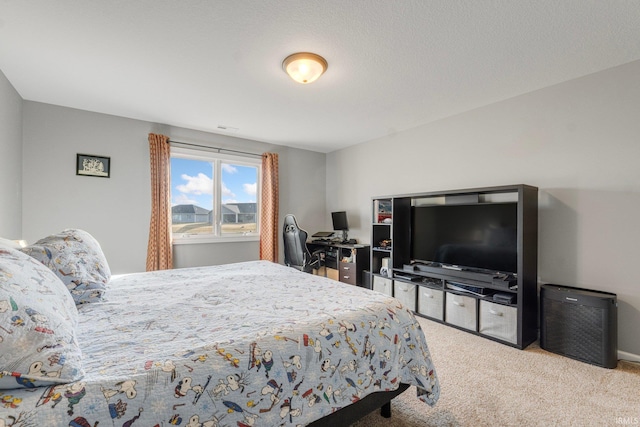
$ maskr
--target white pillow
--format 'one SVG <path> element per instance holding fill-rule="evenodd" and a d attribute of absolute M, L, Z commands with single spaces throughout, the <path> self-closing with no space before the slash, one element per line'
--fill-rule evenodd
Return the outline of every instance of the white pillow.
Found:
<path fill-rule="evenodd" d="M 7 239 L 0 237 L 0 248 L 8 248 L 17 249 L 21 248 L 21 245 L 17 242 L 15 240 Z"/>
<path fill-rule="evenodd" d="M 0 331 L 0 389 L 33 388 L 45 385 L 62 384 L 79 380 L 84 374 L 82 363 L 82 355 L 76 339 L 75 328 L 77 324 L 78 311 L 72 297 L 60 279 L 49 269 L 36 260 L 17 250 L 0 248 L 0 323 L 3 327 Z"/>

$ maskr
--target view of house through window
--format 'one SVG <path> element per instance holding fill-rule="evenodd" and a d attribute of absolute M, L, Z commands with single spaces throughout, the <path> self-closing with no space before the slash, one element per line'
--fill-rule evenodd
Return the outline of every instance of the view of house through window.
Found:
<path fill-rule="evenodd" d="M 258 196 L 260 194 L 259 183 L 261 160 L 190 150 L 172 149 L 171 164 L 171 206 L 172 230 L 174 239 L 190 237 L 255 236 L 259 231 L 259 210 Z"/>

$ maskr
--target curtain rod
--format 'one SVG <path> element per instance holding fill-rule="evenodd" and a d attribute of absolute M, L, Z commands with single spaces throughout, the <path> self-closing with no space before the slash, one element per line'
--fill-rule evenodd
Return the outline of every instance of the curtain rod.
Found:
<path fill-rule="evenodd" d="M 230 149 L 215 147 L 204 145 L 173 140 L 168 140 L 169 144 L 173 144 L 171 143 L 177 144 L 184 145 L 215 150 L 219 153 L 222 151 L 251 156 L 261 157 L 265 156 L 263 154 L 259 154 Z"/>

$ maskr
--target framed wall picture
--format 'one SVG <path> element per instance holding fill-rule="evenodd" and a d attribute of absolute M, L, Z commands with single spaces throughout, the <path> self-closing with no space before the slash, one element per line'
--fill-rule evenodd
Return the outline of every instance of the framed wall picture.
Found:
<path fill-rule="evenodd" d="M 101 156 L 84 154 L 77 154 L 76 171 L 76 175 L 90 176 L 108 178 L 110 177 L 110 157 Z"/>

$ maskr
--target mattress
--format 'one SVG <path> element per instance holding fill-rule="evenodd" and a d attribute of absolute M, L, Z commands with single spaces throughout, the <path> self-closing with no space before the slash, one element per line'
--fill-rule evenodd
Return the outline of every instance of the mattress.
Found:
<path fill-rule="evenodd" d="M 0 425 L 31 426 L 157 426 L 184 425 L 190 427 L 304 425 L 330 414 L 375 392 L 393 390 L 403 383 L 417 385 L 419 399 L 428 405 L 436 404 L 440 388 L 424 335 L 412 313 L 397 300 L 386 295 L 312 275 L 265 260 L 210 267 L 181 269 L 113 276 L 107 285 L 102 301 L 78 305 L 77 341 L 82 352 L 83 378 L 72 383 L 0 391 Z"/>

